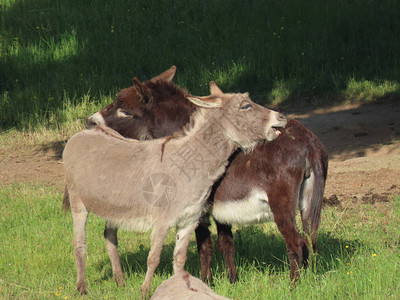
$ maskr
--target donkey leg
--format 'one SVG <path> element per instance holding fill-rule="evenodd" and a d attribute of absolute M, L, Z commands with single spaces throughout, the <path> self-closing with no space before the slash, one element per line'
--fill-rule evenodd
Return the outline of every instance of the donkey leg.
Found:
<path fill-rule="evenodd" d="M 317 211 L 318 211 L 318 215 L 317 220 L 316 220 L 309 216 L 309 214 L 303 213 L 301 210 L 301 216 L 302 220 L 303 230 L 306 236 L 306 241 L 308 249 L 313 251 L 313 253 L 317 253 L 317 247 L 316 234 L 318 229 L 320 218 L 321 208 L 320 207 L 318 208 L 313 209 Z M 311 246 L 309 241 L 311 238 Z"/>
<path fill-rule="evenodd" d="M 290 264 L 290 278 L 292 282 L 296 282 L 299 277 L 300 269 L 301 264 L 303 255 L 304 242 L 300 234 L 297 229 L 294 215 L 284 214 L 278 215 L 273 215 L 278 228 L 282 235 L 285 240 Z"/>
<path fill-rule="evenodd" d="M 174 274 L 176 274 L 184 272 L 184 267 L 187 257 L 187 253 L 188 247 L 190 240 L 191 235 L 196 228 L 198 223 L 194 223 L 184 228 L 179 228 L 177 233 L 176 236 L 176 243 L 174 251 L 174 257 L 173 264 Z"/>
<path fill-rule="evenodd" d="M 226 266 L 228 272 L 228 276 L 230 283 L 236 282 L 238 277 L 236 268 L 234 260 L 234 251 L 235 253 L 233 236 L 230 225 L 222 224 L 216 221 L 217 228 L 218 234 L 218 239 L 217 241 L 218 249 L 223 255 Z"/>
<path fill-rule="evenodd" d="M 164 241 L 169 229 L 168 227 L 164 226 L 158 226 L 156 225 L 152 232 L 152 237 L 151 248 L 148 256 L 147 263 L 147 270 L 146 274 L 145 279 L 140 289 L 142 298 L 147 298 L 150 292 L 150 288 L 152 279 L 154 272 L 160 261 L 160 257 L 163 246 Z"/>
<path fill-rule="evenodd" d="M 73 241 L 74 249 L 77 271 L 77 289 L 81 295 L 87 293 L 87 284 L 85 280 L 85 267 L 86 245 L 86 223 L 88 215 L 88 210 L 84 206 L 82 202 L 76 203 L 71 204 L 71 209 L 73 220 Z"/>
<path fill-rule="evenodd" d="M 198 226 L 195 231 L 198 251 L 200 257 L 201 269 L 201 277 L 202 281 L 211 284 L 212 282 L 212 272 L 211 268 L 212 254 L 213 245 L 212 244 L 211 233 L 208 228 L 210 224 L 209 221 L 209 214 L 203 216 L 200 221 Z"/>
<path fill-rule="evenodd" d="M 105 227 L 104 234 L 106 245 L 106 246 L 109 256 L 111 262 L 114 280 L 115 280 L 118 286 L 125 286 L 124 277 L 118 253 L 118 242 L 117 233 L 118 229 L 114 227 L 113 227 L 107 222 Z"/>

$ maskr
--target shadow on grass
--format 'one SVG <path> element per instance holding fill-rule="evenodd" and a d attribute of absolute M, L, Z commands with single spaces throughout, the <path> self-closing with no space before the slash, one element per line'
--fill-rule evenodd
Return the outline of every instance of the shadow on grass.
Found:
<path fill-rule="evenodd" d="M 66 144 L 68 140 L 59 140 L 55 141 L 47 142 L 41 144 L 38 149 L 37 152 L 52 153 L 52 159 L 58 160 L 62 159 L 62 155 Z"/>
<path fill-rule="evenodd" d="M 262 229 L 255 226 L 248 226 L 234 233 L 236 255 L 235 260 L 238 269 L 256 268 L 260 272 L 266 275 L 286 272 L 289 268 L 285 242 L 280 234 L 266 234 Z M 323 232 L 318 234 L 318 252 L 316 258 L 316 268 L 313 270 L 316 274 L 321 275 L 336 269 L 343 262 L 349 261 L 354 254 L 361 248 L 367 247 L 359 240 L 345 240 L 334 237 L 330 232 Z M 121 262 L 124 273 L 127 277 L 133 274 L 141 274 L 145 275 L 147 268 L 147 257 L 150 250 L 150 244 L 145 246 L 141 244 L 136 252 L 120 252 Z M 173 274 L 172 262 L 174 247 L 174 242 L 164 245 L 160 263 L 155 272 L 156 275 Z M 193 240 L 189 246 L 188 257 L 185 267 L 187 271 L 195 276 L 199 277 L 200 271 L 200 261 L 197 252 L 196 246 Z M 212 266 L 214 276 L 221 276 L 226 273 L 225 268 L 225 264 L 222 256 L 216 249 L 214 240 L 214 248 Z M 107 280 L 112 279 L 112 273 L 110 261 L 107 259 L 101 261 L 96 268 L 103 274 L 102 280 Z"/>
<path fill-rule="evenodd" d="M 236 259 L 237 265 L 244 267 L 253 266 L 259 271 L 266 274 L 277 274 L 289 270 L 289 266 L 286 245 L 282 237 L 279 233 L 267 234 L 262 230 L 255 226 L 249 226 L 235 233 Z M 337 238 L 330 233 L 320 232 L 317 237 L 317 254 L 315 258 L 317 268 L 313 270 L 318 274 L 323 274 L 336 269 L 341 261 L 348 261 L 358 249 L 366 247 L 360 240 L 345 240 Z M 223 259 L 217 259 L 217 264 L 222 263 L 217 267 L 224 268 Z M 312 260 L 312 253 L 310 257 Z"/>
<path fill-rule="evenodd" d="M 126 278 L 129 276 L 133 276 L 136 274 L 140 274 L 145 275 L 147 268 L 147 259 L 150 249 L 150 241 L 145 245 L 141 244 L 135 252 L 126 252 L 120 251 L 120 255 L 121 265 Z M 172 265 L 175 242 L 164 244 L 160 259 L 160 263 L 156 269 L 154 274 L 160 276 L 164 274 L 173 274 L 173 267 Z M 197 251 L 192 251 L 196 246 L 196 242 L 191 241 L 189 245 L 188 257 L 185 266 L 185 270 L 192 274 L 200 274 L 200 266 Z M 102 280 L 108 280 L 113 278 L 110 260 L 108 258 L 99 262 L 97 266 L 98 271 L 102 274 Z"/>
<path fill-rule="evenodd" d="M 97 1 L 88 3 L 84 1 L 56 1 L 34 0 L 30 1 L 13 1 L 0 12 L 3 27 L 2 38 L 5 42 L 3 59 L 0 59 L 0 92 L 4 94 L 4 103 L 0 103 L 0 126 L 6 129 L 15 126 L 23 127 L 26 117 L 35 112 L 47 118 L 62 107 L 66 97 L 78 102 L 89 90 L 94 97 L 128 85 L 131 77 L 149 78 L 173 64 L 177 65 L 187 89 L 196 94 L 206 91 L 204 83 L 211 80 L 219 80 L 219 71 L 230 80 L 221 81 L 223 91 L 249 91 L 253 95 L 269 95 L 280 81 L 291 95 L 284 101 L 287 106 L 296 105 L 301 97 L 304 105 L 313 102 L 319 106 L 319 96 L 342 91 L 351 77 L 357 80 L 386 81 L 398 81 L 399 48 L 396 38 L 399 26 L 399 11 L 391 1 L 384 1 L 379 5 L 362 1 L 333 1 L 323 6 L 311 1 L 281 1 L 255 2 L 245 6 L 239 1 L 234 1 L 228 5 L 223 1 L 179 2 L 153 1 L 149 2 L 133 1 Z M 198 47 L 199 43 L 208 47 Z"/>

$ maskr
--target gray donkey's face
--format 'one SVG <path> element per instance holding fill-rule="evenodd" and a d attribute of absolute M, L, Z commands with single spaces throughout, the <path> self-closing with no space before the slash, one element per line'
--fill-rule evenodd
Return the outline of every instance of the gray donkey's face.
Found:
<path fill-rule="evenodd" d="M 224 127 L 227 137 L 244 149 L 251 149 L 260 141 L 264 140 L 271 141 L 275 139 L 280 133 L 277 128 L 286 126 L 287 121 L 285 116 L 279 113 L 263 107 L 253 102 L 249 97 L 248 93 L 240 94 L 225 94 L 217 87 L 215 83 L 211 82 L 210 87 L 211 95 L 204 97 L 188 97 L 189 100 L 199 106 L 209 108 L 216 108 L 215 114 L 209 114 L 218 118 L 219 124 Z"/>

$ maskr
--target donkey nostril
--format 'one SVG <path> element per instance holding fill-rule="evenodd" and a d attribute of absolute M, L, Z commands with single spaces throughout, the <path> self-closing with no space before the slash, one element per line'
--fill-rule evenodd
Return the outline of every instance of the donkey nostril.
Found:
<path fill-rule="evenodd" d="M 286 121 L 286 116 L 280 113 L 278 116 L 278 120 L 284 121 L 285 119 Z"/>
<path fill-rule="evenodd" d="M 88 118 L 86 121 L 86 128 L 89 129 L 95 126 L 99 125 L 99 124 L 96 120 L 92 118 Z"/>

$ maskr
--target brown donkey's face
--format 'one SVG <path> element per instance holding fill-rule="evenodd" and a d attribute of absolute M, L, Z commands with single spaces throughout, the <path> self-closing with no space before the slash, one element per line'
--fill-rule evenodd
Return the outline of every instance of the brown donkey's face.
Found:
<path fill-rule="evenodd" d="M 158 138 L 171 135 L 183 127 L 189 121 L 191 113 L 195 110 L 195 105 L 186 100 L 187 91 L 182 89 L 171 82 L 175 73 L 176 69 L 175 66 L 146 82 L 142 83 L 138 79 L 134 78 L 134 86 L 121 90 L 117 96 L 116 100 L 106 107 L 91 116 L 87 120 L 86 127 L 89 129 L 94 126 L 99 125 L 107 126 L 117 131 L 125 137 L 143 140 L 148 139 Z"/>
<path fill-rule="evenodd" d="M 121 91 L 113 102 L 93 115 L 88 118 L 86 122 L 86 127 L 89 129 L 97 125 L 101 125 L 109 127 L 119 132 L 123 135 L 138 139 L 142 139 L 143 136 L 147 135 L 147 131 L 142 132 L 140 124 L 142 123 L 142 119 L 146 108 L 147 102 L 134 86 Z M 132 131 L 133 127 L 137 130 Z"/>

